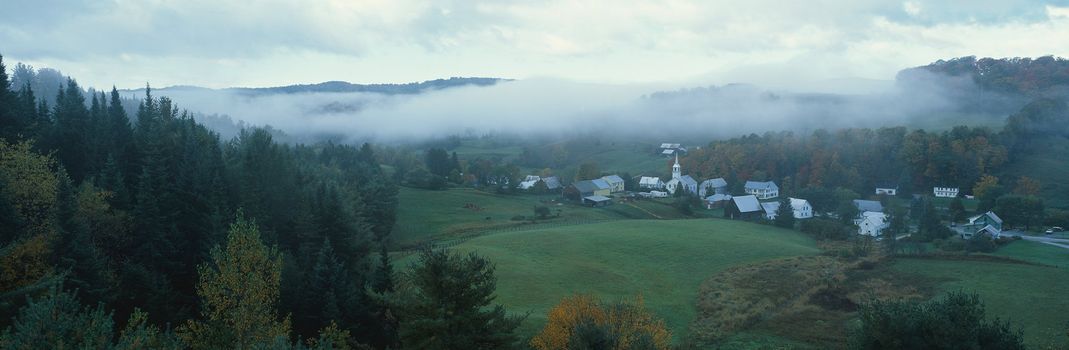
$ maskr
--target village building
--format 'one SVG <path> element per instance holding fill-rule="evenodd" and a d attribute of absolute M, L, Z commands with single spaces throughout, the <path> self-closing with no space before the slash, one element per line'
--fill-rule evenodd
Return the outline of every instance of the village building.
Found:
<path fill-rule="evenodd" d="M 732 196 L 727 194 L 716 194 L 706 197 L 704 201 L 707 209 L 713 209 L 722 207 L 728 202 L 732 200 Z"/>
<path fill-rule="evenodd" d="M 857 208 L 859 212 L 884 212 L 884 209 L 882 203 L 878 201 L 868 200 L 853 200 L 853 205 Z"/>
<path fill-rule="evenodd" d="M 813 217 L 812 208 L 808 201 L 804 199 L 789 198 L 793 212 L 794 219 L 807 219 Z M 774 220 L 778 214 L 780 205 L 780 202 L 763 202 L 761 205 L 765 212 L 766 219 Z"/>
<path fill-rule="evenodd" d="M 744 187 L 745 193 L 753 195 L 760 200 L 776 198 L 779 194 L 779 187 L 772 181 L 747 181 Z"/>
<path fill-rule="evenodd" d="M 881 212 L 872 212 L 866 211 L 859 216 L 862 218 L 855 221 L 858 227 L 858 234 L 862 235 L 866 235 L 874 237 L 878 237 L 882 234 L 883 230 L 889 227 L 887 215 Z"/>
<path fill-rule="evenodd" d="M 681 146 L 681 144 L 677 143 L 662 143 L 659 148 L 660 154 L 668 157 L 677 156 L 681 153 L 686 154 L 687 150 L 686 148 Z"/>
<path fill-rule="evenodd" d="M 643 189 L 657 190 L 664 189 L 665 184 L 660 178 L 656 177 L 648 177 L 644 176 L 640 178 L 639 187 Z"/>
<path fill-rule="evenodd" d="M 883 184 L 878 184 L 875 189 L 875 194 L 878 195 L 896 196 L 898 189 L 897 185 Z"/>
<path fill-rule="evenodd" d="M 561 183 L 558 177 L 554 176 L 542 177 L 535 175 L 529 175 L 516 187 L 523 190 L 528 190 L 536 187 L 539 182 L 544 183 L 547 190 L 557 190 L 562 187 Z"/>
<path fill-rule="evenodd" d="M 600 178 L 609 184 L 610 188 L 611 193 L 623 192 L 625 189 L 625 183 L 624 179 L 617 175 L 609 175 Z"/>
<path fill-rule="evenodd" d="M 597 195 L 588 196 L 583 198 L 583 204 L 592 206 L 593 207 L 599 207 L 606 206 L 612 203 L 612 199 L 604 196 Z"/>
<path fill-rule="evenodd" d="M 745 196 L 740 196 L 732 197 L 725 210 L 726 216 L 732 219 L 753 220 L 760 218 L 763 213 L 763 209 L 755 195 L 747 195 Z"/>
<path fill-rule="evenodd" d="M 953 187 L 933 187 L 933 196 L 941 198 L 953 198 L 958 197 L 959 192 L 959 188 Z"/>
<path fill-rule="evenodd" d="M 712 179 L 703 180 L 699 186 L 698 195 L 704 198 L 716 194 L 727 194 L 728 192 L 727 183 L 725 179 L 721 178 L 716 178 Z"/>
<path fill-rule="evenodd" d="M 669 192 L 675 194 L 678 189 L 682 189 L 687 193 L 698 194 L 698 183 L 690 175 L 681 175 L 681 167 L 679 163 L 678 156 L 676 156 L 675 163 L 672 168 L 672 179 L 665 183 L 665 189 Z"/>
<path fill-rule="evenodd" d="M 1003 222 L 1001 218 L 997 216 L 994 212 L 989 211 L 983 214 L 969 218 L 969 222 L 957 228 L 960 236 L 964 239 L 970 239 L 975 236 L 981 234 L 985 234 L 995 239 L 999 238 L 1002 232 Z"/>
<path fill-rule="evenodd" d="M 586 180 L 574 182 L 565 189 L 563 195 L 569 199 L 582 201 L 583 198 L 591 196 L 603 196 L 608 197 L 611 193 L 611 188 L 606 181 L 599 179 L 593 180 Z"/>

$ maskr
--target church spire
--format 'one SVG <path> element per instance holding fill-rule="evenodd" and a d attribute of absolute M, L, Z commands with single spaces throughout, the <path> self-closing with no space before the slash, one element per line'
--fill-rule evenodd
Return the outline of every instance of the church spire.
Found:
<path fill-rule="evenodd" d="M 679 179 L 681 176 L 681 171 L 679 162 L 678 158 L 678 154 L 676 154 L 675 157 L 675 163 L 672 168 L 672 178 L 675 179 Z"/>

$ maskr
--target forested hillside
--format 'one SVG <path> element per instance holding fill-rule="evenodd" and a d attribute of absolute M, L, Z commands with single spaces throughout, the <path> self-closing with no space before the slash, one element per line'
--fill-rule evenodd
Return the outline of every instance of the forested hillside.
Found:
<path fill-rule="evenodd" d="M 317 346 L 352 343 L 381 345 L 391 340 L 390 322 L 368 294 L 391 287 L 389 271 L 376 271 L 376 266 L 390 267 L 380 251 L 394 223 L 397 187 L 381 172 L 372 147 L 330 144 L 288 145 L 275 142 L 267 131 L 253 128 L 228 141 L 196 122 L 173 101 L 146 92 L 134 116 L 126 115 L 117 92 L 86 95 L 74 80 L 67 80 L 51 105 L 38 97 L 30 84 L 12 88 L 0 60 L 0 311 L 4 326 L 13 325 L 0 339 L 3 348 L 39 348 L 67 338 L 71 344 L 95 344 L 92 348 L 211 347 L 258 338 L 263 344 L 292 344 L 290 339 L 322 337 Z"/>

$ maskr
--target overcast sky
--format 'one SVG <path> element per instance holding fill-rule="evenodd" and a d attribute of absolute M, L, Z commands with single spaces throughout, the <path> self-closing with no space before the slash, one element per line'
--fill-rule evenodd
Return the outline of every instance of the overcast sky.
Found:
<path fill-rule="evenodd" d="M 598 83 L 669 82 L 723 83 L 735 81 L 762 83 L 854 77 L 891 80 L 899 69 L 957 56 L 1069 56 L 1069 0 L 1047 1 L 1005 0 L 922 0 L 899 2 L 878 0 L 750 1 L 504 0 L 500 1 L 350 0 L 322 1 L 118 0 L 6 0 L 0 3 L 0 52 L 10 67 L 17 61 L 60 70 L 79 79 L 83 86 L 130 88 L 144 85 L 270 86 L 338 80 L 361 83 L 418 81 L 455 76 L 523 78 L 548 77 Z"/>

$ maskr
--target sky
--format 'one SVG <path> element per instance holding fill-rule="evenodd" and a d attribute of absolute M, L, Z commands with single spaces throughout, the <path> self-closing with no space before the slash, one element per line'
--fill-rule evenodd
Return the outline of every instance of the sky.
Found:
<path fill-rule="evenodd" d="M 898 70 L 942 59 L 971 55 L 995 57 L 1069 55 L 1069 0 L 1045 1 L 1007 0 L 914 0 L 901 2 L 880 0 L 751 1 L 691 0 L 551 0 L 447 1 L 406 0 L 242 1 L 198 0 L 6 0 L 0 3 L 0 51 L 9 67 L 15 62 L 58 69 L 78 79 L 82 86 L 131 88 L 150 83 L 154 86 L 257 87 L 339 80 L 361 83 L 409 82 L 457 76 L 500 77 L 518 79 L 564 79 L 593 84 L 746 82 L 771 85 L 844 78 L 892 79 Z"/>

